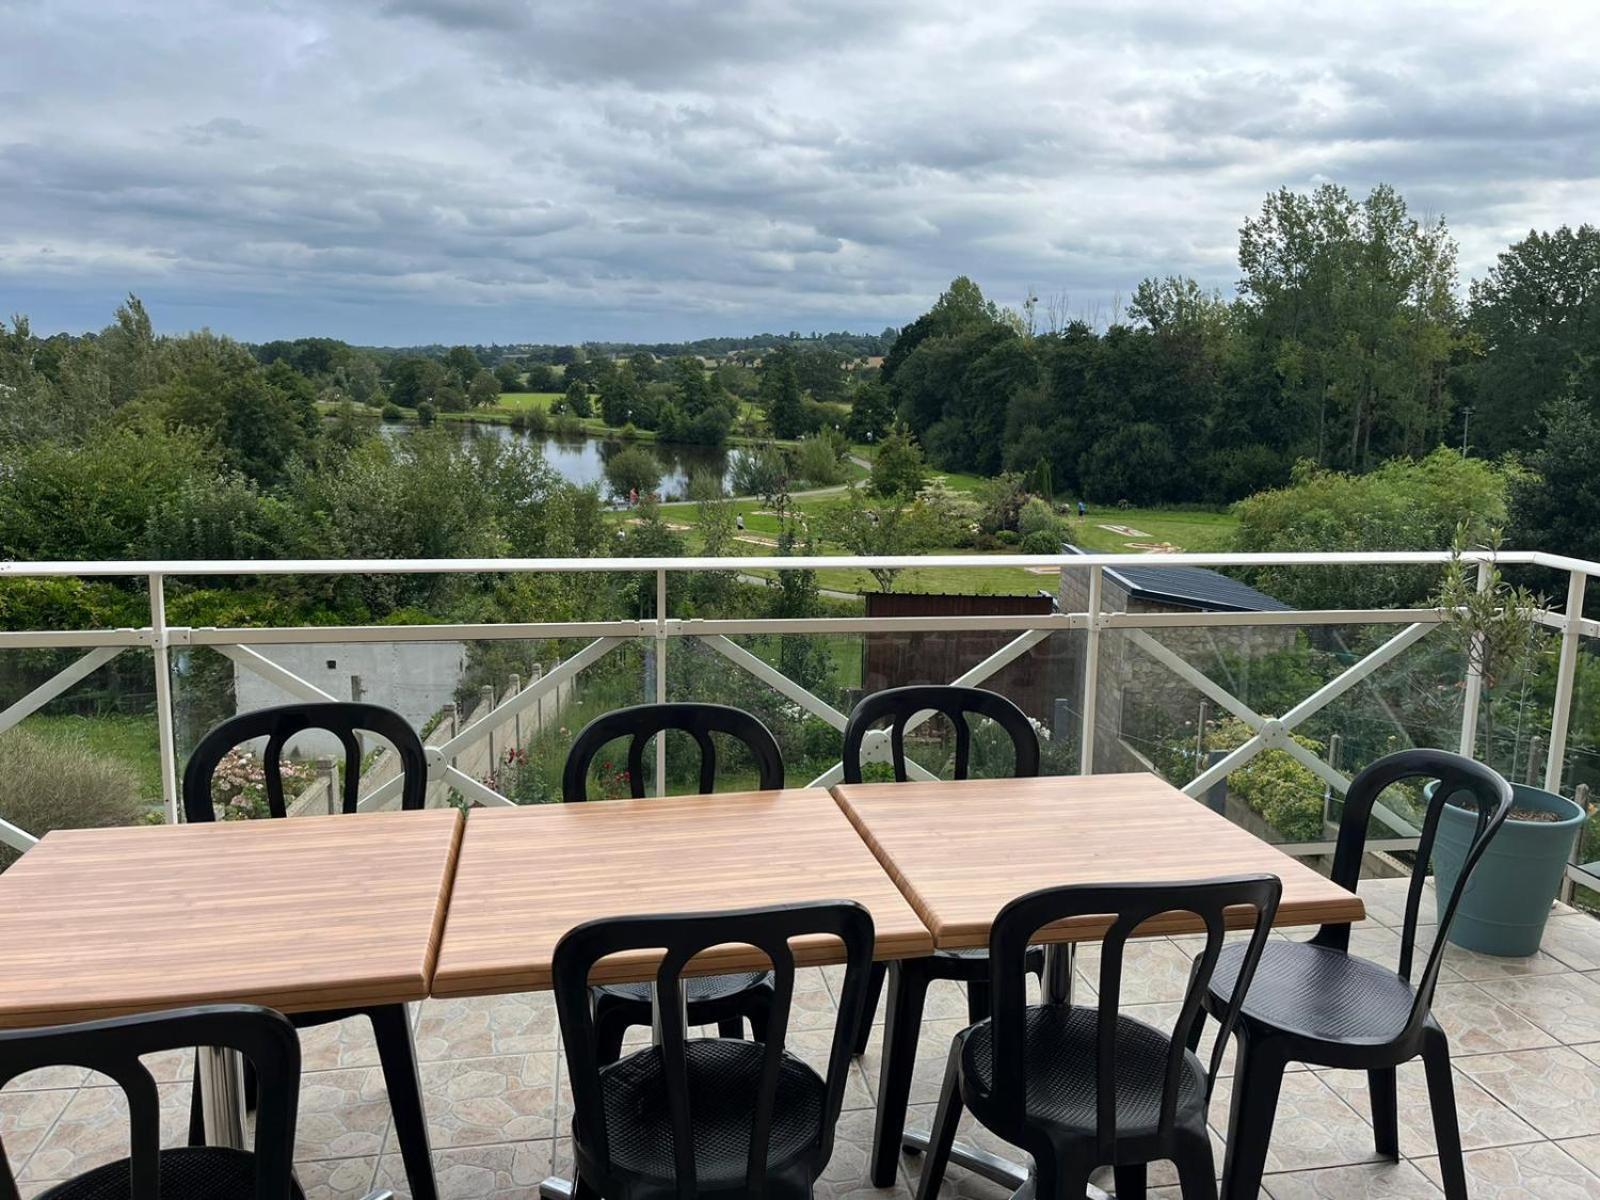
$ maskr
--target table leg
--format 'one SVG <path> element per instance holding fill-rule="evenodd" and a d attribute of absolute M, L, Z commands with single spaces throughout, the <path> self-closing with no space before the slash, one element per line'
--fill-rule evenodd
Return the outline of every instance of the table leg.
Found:
<path fill-rule="evenodd" d="M 890 963 L 889 969 L 889 999 L 878 1090 L 875 1130 L 869 1176 L 876 1187 L 889 1187 L 894 1185 L 905 1121 L 928 980 L 921 960 L 909 959 Z"/>
<path fill-rule="evenodd" d="M 555 1176 L 551 1176 L 543 1180 L 539 1185 L 539 1195 L 542 1200 L 573 1200 L 575 1193 L 575 1185 L 571 1180 Z"/>
<path fill-rule="evenodd" d="M 1044 968 L 1041 984 L 1041 1002 L 1046 1003 L 1072 1005 L 1073 999 L 1076 945 L 1072 943 L 1047 944 L 1044 948 Z"/>
<path fill-rule="evenodd" d="M 245 1149 L 244 1119 L 244 1092 L 242 1059 L 237 1052 L 224 1048 L 202 1047 L 198 1050 L 197 1067 L 201 1091 L 202 1113 L 207 1145 L 220 1148 Z"/>

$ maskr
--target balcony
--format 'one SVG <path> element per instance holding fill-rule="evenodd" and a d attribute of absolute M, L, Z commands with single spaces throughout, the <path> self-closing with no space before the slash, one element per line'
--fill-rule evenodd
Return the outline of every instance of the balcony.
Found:
<path fill-rule="evenodd" d="M 1192 596 L 1140 603 L 1118 572 L 1276 567 L 1315 572 L 1442 568 L 1445 554 L 1040 556 L 886 560 L 824 559 L 2 564 L 4 577 L 129 577 L 149 592 L 150 622 L 141 628 L 0 631 L 0 647 L 29 664 L 8 682 L 0 732 L 71 700 L 115 671 L 125 695 L 146 688 L 159 779 L 150 818 L 176 820 L 182 760 L 204 726 L 234 709 L 293 699 L 368 699 L 410 711 L 428 737 L 432 803 L 485 806 L 546 801 L 569 734 L 597 711 L 649 699 L 717 699 L 759 711 L 780 736 L 794 784 L 837 782 L 838 732 L 858 688 L 953 679 L 1012 693 L 1047 733 L 1047 774 L 1150 770 L 1293 854 L 1319 864 L 1330 854 L 1341 796 L 1352 774 L 1378 752 L 1411 744 L 1474 750 L 1509 776 L 1571 796 L 1600 775 L 1600 714 L 1585 683 L 1600 623 L 1581 617 L 1586 580 L 1600 565 L 1532 552 L 1500 552 L 1500 565 L 1536 570 L 1558 603 L 1540 614 L 1539 661 L 1511 694 L 1486 692 L 1429 608 L 1299 610 Z M 1600 927 L 1589 914 L 1600 882 L 1583 864 L 1600 856 L 1600 841 L 1583 837 L 1538 955 L 1508 960 L 1451 950 L 1434 1010 L 1452 1040 L 1464 1144 L 1475 1195 L 1588 1196 L 1600 1191 Z M 447 1196 L 533 1195 L 542 1177 L 570 1164 L 555 1015 L 547 995 L 422 1002 L 413 1011 L 441 1187 Z M 454 625 L 192 628 L 168 622 L 168 591 L 206 577 L 393 574 L 409 572 L 580 576 L 584 585 L 636 590 L 647 615 L 628 621 Z M 1351 1072 L 1298 1070 L 1286 1082 L 1265 1185 L 1272 1196 L 1430 1196 L 1437 1173 L 1419 1064 L 1401 1070 L 1401 1163 L 1375 1162 L 1365 1078 Z M 763 577 L 784 569 L 1027 567 L 1048 599 L 1026 611 L 887 616 L 838 606 L 838 615 L 779 618 L 681 610 L 677 600 L 697 572 Z M 308 1196 L 363 1196 L 374 1186 L 404 1187 L 374 1047 L 352 1023 L 306 1031 L 299 1161 Z M 114 1090 L 66 1072 L 19 1081 L 0 1095 L 0 1124 L 25 1196 L 123 1152 Z M 1411 812 L 1400 802 L 1380 809 L 1353 949 L 1392 963 L 1403 883 L 1393 875 L 1418 845 Z M 864 1194 L 878 1044 L 856 1065 L 824 1194 Z M 930 1119 L 948 1034 L 965 1024 L 963 998 L 952 984 L 934 985 L 910 1125 Z M 1154 1014 L 1180 994 L 1192 948 L 1181 937 L 1142 944 L 1130 986 Z M 186 1127 L 191 1061 L 179 1055 L 163 1065 L 167 1137 L 177 1141 Z M 381 753 L 364 762 L 361 807 L 393 805 L 398 781 Z M 310 745 L 300 809 L 326 812 L 336 780 Z M 930 726 L 911 751 L 928 776 L 947 766 L 948 743 Z M 652 789 L 683 790 L 665 741 L 646 768 Z M 0 814 L 0 846 L 23 853 L 41 831 Z M 999 1197 L 1003 1190 L 952 1170 L 946 1194 Z M 806 1003 L 824 1012 L 835 1002 L 827 972 L 813 972 Z M 906 1156 L 896 1194 L 914 1189 L 920 1162 Z M 1218 1137 L 1227 1115 L 1226 1085 L 1211 1107 Z M 433 669 L 455 672 L 442 691 L 426 675 Z"/>

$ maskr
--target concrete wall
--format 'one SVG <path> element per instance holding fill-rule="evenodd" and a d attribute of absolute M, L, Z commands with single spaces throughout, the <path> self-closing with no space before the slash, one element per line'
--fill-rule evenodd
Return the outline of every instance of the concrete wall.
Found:
<path fill-rule="evenodd" d="M 355 643 L 312 645 L 270 645 L 254 647 L 260 654 L 341 701 L 354 699 L 352 677 L 360 679 L 360 700 L 396 710 L 418 729 L 453 698 L 465 667 L 467 648 L 462 641 L 404 643 Z M 301 699 L 237 663 L 234 670 L 236 711 L 245 712 Z M 336 738 L 307 734 L 291 745 L 291 752 L 300 756 L 340 753 Z"/>

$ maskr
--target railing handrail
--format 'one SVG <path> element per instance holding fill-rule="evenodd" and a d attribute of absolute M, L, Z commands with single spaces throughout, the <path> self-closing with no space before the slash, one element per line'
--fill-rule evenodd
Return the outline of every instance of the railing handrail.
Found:
<path fill-rule="evenodd" d="M 591 558 L 272 559 L 218 560 L 127 560 L 32 562 L 0 562 L 0 577 L 111 577 L 328 574 L 410 574 L 550 572 L 668 572 L 703 571 L 1039 567 L 1086 570 L 1094 568 L 1151 567 L 1434 565 L 1449 562 L 1454 554 L 1448 550 L 1407 551 L 1114 553 L 1041 555 L 1011 554 L 920 555 Z M 1494 561 L 1506 565 L 1536 565 L 1600 576 L 1600 563 L 1534 551 L 1472 549 L 1459 555 L 1466 562 Z"/>

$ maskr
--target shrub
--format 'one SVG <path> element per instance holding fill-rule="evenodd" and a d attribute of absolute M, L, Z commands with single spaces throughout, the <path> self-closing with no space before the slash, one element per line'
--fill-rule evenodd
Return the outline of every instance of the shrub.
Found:
<path fill-rule="evenodd" d="M 576 416 L 570 413 L 563 413 L 556 418 L 550 428 L 556 435 L 569 438 L 582 436 L 584 429 L 582 421 Z"/>
<path fill-rule="evenodd" d="M 842 435 L 832 429 L 824 429 L 819 434 L 800 440 L 795 452 L 795 473 L 802 479 L 818 487 L 834 486 L 845 479 L 844 455 L 847 447 Z"/>
<path fill-rule="evenodd" d="M 1061 530 L 1061 521 L 1050 505 L 1042 499 L 1035 497 L 1029 499 L 1022 507 L 1018 515 L 1016 528 L 1020 536 L 1025 540 L 1034 533 L 1046 532 L 1059 537 Z"/>
<path fill-rule="evenodd" d="M 417 405 L 416 412 L 419 425 L 430 426 L 436 421 L 437 411 L 434 405 L 429 401 L 422 401 Z"/>
<path fill-rule="evenodd" d="M 1021 538 L 1019 549 L 1024 553 L 1029 554 L 1054 555 L 1062 552 L 1062 539 L 1058 533 L 1049 530 L 1039 529 Z"/>
<path fill-rule="evenodd" d="M 1019 534 L 1015 530 L 1007 529 L 1003 529 L 996 532 L 994 536 L 997 543 L 1004 547 L 1013 547 L 1017 545 L 1020 540 Z"/>
<path fill-rule="evenodd" d="M 384 422 L 401 422 L 404 418 L 404 410 L 397 404 L 390 402 L 384 405 L 381 410 L 381 417 Z"/>
<path fill-rule="evenodd" d="M 548 431 L 550 419 L 545 410 L 537 407 L 531 407 L 515 413 L 511 420 L 511 428 L 537 436 L 542 436 Z"/>
<path fill-rule="evenodd" d="M 231 821 L 268 818 L 270 813 L 265 787 L 265 769 L 261 759 L 236 748 L 224 756 L 219 762 L 212 778 L 212 800 L 218 819 Z M 311 779 L 312 773 L 310 768 L 284 758 L 279 763 L 284 786 L 286 802 L 298 794 Z"/>
<path fill-rule="evenodd" d="M 745 449 L 732 455 L 730 471 L 730 494 L 737 496 L 760 496 L 776 494 L 790 473 L 787 457 L 780 448 L 770 445 Z"/>
<path fill-rule="evenodd" d="M 123 825 L 137 822 L 146 810 L 138 795 L 138 780 L 134 771 L 124 763 L 94 751 L 83 737 L 45 738 L 19 727 L 0 735 L 0 817 L 37 836 L 58 828 L 84 828 Z M 0 870 L 19 858 L 18 852 L 0 842 Z"/>
<path fill-rule="evenodd" d="M 624 423 L 618 431 L 618 436 L 623 440 L 628 441 L 632 441 L 637 439 L 639 435 L 638 427 L 630 420 Z"/>

